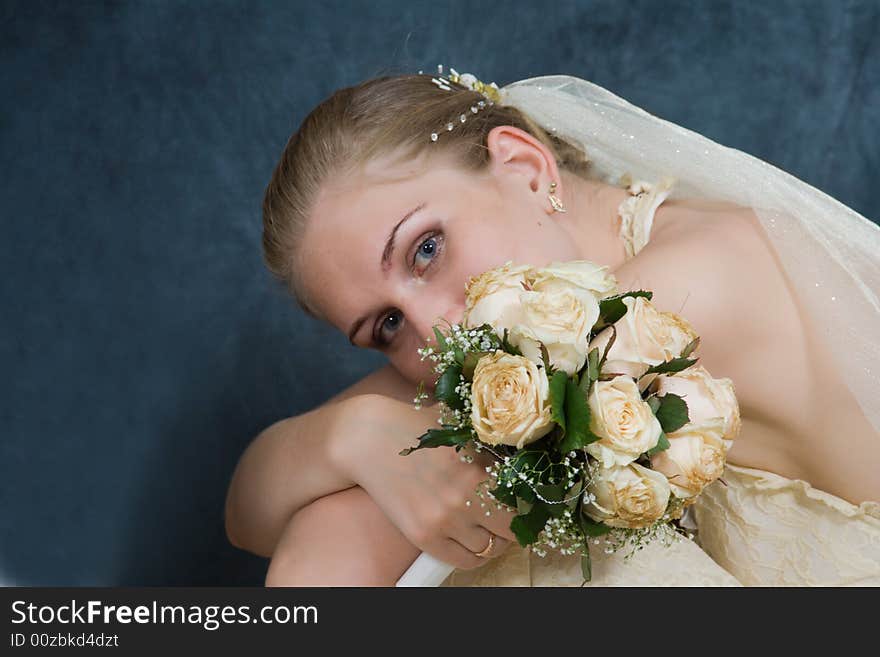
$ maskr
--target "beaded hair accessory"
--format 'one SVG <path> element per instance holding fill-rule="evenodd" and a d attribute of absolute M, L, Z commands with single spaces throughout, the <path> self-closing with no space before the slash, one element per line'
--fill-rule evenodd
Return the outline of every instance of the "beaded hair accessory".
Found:
<path fill-rule="evenodd" d="M 437 76 L 432 78 L 432 82 L 441 89 L 448 91 L 452 91 L 451 83 L 458 84 L 483 95 L 487 100 L 481 100 L 470 107 L 470 113 L 476 114 L 487 106 L 492 106 L 501 99 L 500 90 L 494 82 L 487 84 L 481 81 L 473 75 L 468 73 L 460 74 L 454 69 L 450 67 L 448 76 L 443 77 L 443 64 L 437 66 Z M 456 121 L 449 121 L 445 127 L 446 131 L 453 131 Z M 465 123 L 468 117 L 466 113 L 462 113 L 457 120 L 461 124 Z M 432 132 L 430 138 L 432 142 L 436 142 L 440 135 L 436 132 Z M 420 69 L 419 74 L 424 74 Z"/>

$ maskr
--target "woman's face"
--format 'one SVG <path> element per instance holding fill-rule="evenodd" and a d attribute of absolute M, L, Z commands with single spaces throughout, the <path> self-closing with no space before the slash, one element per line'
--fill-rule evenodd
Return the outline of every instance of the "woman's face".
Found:
<path fill-rule="evenodd" d="M 310 218 L 301 247 L 304 283 L 309 297 L 331 323 L 349 337 L 356 346 L 381 350 L 404 378 L 432 385 L 431 362 L 421 360 L 416 349 L 423 347 L 435 324 L 460 322 L 464 310 L 465 286 L 469 278 L 509 260 L 541 266 L 555 260 L 571 260 L 579 257 L 566 231 L 552 219 L 548 195 L 550 182 L 560 180 L 553 156 L 540 142 L 521 130 L 507 126 L 494 129 L 489 137 L 490 166 L 479 174 L 463 171 L 451 162 L 435 160 L 425 168 L 413 163 L 393 164 L 388 159 L 374 161 L 356 175 L 329 181 L 321 191 Z"/>

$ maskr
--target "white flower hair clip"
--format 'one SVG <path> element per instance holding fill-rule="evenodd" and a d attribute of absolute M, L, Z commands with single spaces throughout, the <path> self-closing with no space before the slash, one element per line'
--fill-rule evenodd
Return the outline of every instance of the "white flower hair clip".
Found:
<path fill-rule="evenodd" d="M 443 64 L 437 66 L 437 76 L 432 78 L 432 82 L 441 89 L 448 91 L 452 91 L 451 83 L 455 83 L 482 94 L 487 100 L 481 100 L 470 107 L 470 112 L 474 114 L 488 106 L 493 105 L 501 99 L 500 90 L 495 82 L 487 84 L 481 81 L 475 76 L 469 73 L 459 74 L 455 69 L 450 67 L 448 76 L 443 77 Z M 453 131 L 456 121 L 450 121 L 445 125 L 446 131 Z M 464 124 L 467 119 L 467 113 L 462 113 L 458 118 L 458 122 Z M 432 132 L 430 138 L 432 142 L 436 142 L 440 135 L 436 132 Z M 419 74 L 424 74 L 420 69 Z"/>

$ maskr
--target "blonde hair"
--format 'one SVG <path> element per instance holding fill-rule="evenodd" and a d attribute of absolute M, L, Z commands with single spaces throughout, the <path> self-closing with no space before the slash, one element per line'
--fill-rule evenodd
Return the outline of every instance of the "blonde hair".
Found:
<path fill-rule="evenodd" d="M 300 246 L 308 217 L 322 184 L 332 176 L 356 169 L 378 156 L 400 152 L 402 160 L 433 154 L 451 157 L 465 170 L 478 171 L 488 166 L 487 134 L 495 127 L 505 125 L 517 127 L 531 134 L 547 146 L 555 156 L 559 167 L 586 178 L 590 161 L 582 150 L 549 133 L 518 109 L 496 103 L 473 114 L 469 108 L 485 98 L 479 93 L 452 82 L 453 91 L 440 90 L 431 80 L 431 75 L 408 74 L 378 77 L 338 90 L 312 110 L 288 140 L 265 191 L 262 207 L 264 260 L 274 276 L 285 284 L 304 312 L 315 318 L 322 318 L 316 306 L 307 296 L 299 266 Z M 448 122 L 456 119 L 453 132 L 443 129 Z M 438 141 L 430 142 L 431 132 L 439 133 Z M 464 124 L 456 120 L 462 113 L 468 117 Z"/>

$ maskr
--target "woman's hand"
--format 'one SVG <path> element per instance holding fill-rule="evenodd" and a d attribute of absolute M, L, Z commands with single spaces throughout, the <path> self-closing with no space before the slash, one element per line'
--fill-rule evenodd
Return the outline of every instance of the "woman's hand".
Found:
<path fill-rule="evenodd" d="M 415 445 L 419 436 L 429 428 L 436 427 L 439 414 L 437 406 L 415 409 L 413 405 L 375 394 L 365 394 L 345 400 L 346 408 L 333 432 L 330 458 L 369 494 L 394 524 L 416 547 L 458 568 L 474 568 L 486 561 L 475 555 L 488 547 L 492 533 L 497 537 L 490 556 L 498 555 L 515 538 L 509 528 L 513 510 L 499 510 L 488 500 L 484 507 L 476 489 L 489 478 L 484 468 L 492 461 L 490 455 L 444 447 L 418 450 L 407 456 L 400 456 L 400 450 Z M 461 462 L 464 454 L 472 455 L 473 463 Z"/>

